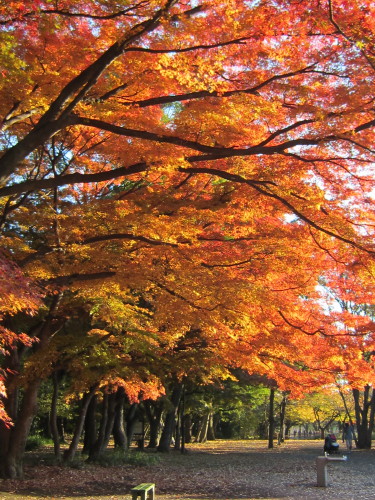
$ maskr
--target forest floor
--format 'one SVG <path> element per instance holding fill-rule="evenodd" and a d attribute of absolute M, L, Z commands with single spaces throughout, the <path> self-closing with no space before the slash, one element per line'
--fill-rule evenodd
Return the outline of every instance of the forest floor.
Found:
<path fill-rule="evenodd" d="M 373 500 L 375 496 L 375 450 L 353 450 L 348 456 L 348 461 L 328 464 L 329 485 L 325 488 L 317 487 L 316 456 L 323 455 L 322 441 L 292 440 L 268 450 L 266 441 L 228 441 L 218 440 L 210 443 L 188 445 L 186 454 L 174 451 L 167 454 L 157 454 L 160 458 L 156 464 L 143 466 L 126 465 L 105 467 L 86 465 L 82 468 L 60 467 L 43 463 L 25 465 L 25 480 L 0 480 L 0 500 L 34 500 L 38 499 L 71 500 L 131 500 L 130 489 L 141 482 L 152 482 L 156 484 L 156 500 L 224 500 L 277 499 L 308 500 L 328 499 L 353 500 Z M 344 450 L 344 445 L 340 442 L 340 449 Z"/>

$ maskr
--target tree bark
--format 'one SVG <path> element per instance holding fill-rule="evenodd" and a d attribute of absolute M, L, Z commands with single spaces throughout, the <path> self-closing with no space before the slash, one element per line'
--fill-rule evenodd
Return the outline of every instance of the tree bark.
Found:
<path fill-rule="evenodd" d="M 91 399 L 90 403 L 89 403 L 85 419 L 84 428 L 84 440 L 83 453 L 89 455 L 93 448 L 95 444 L 97 437 L 97 424 L 96 420 L 97 404 L 97 397 L 95 394 Z"/>
<path fill-rule="evenodd" d="M 19 390 L 14 383 L 20 370 L 20 350 L 16 348 L 10 350 L 9 354 L 5 356 L 2 367 L 7 373 L 6 381 L 7 391 L 7 396 L 4 400 L 4 407 L 9 417 L 15 422 L 17 417 L 18 398 Z M 8 453 L 11 437 L 13 432 L 13 428 L 5 425 L 1 420 L 0 423 L 0 467 L 1 477 L 5 478 L 10 477 L 8 469 L 6 465 Z"/>
<path fill-rule="evenodd" d="M 8 448 L 3 465 L 4 469 L 3 471 L 4 477 L 12 479 L 23 479 L 23 459 L 27 438 L 29 434 L 31 425 L 37 408 L 37 402 L 38 392 L 41 381 L 39 380 L 35 380 L 30 382 L 24 393 L 21 409 L 19 413 L 15 424 L 11 431 Z"/>
<path fill-rule="evenodd" d="M 138 420 L 138 403 L 133 403 L 135 404 L 132 404 L 126 415 L 125 419 L 126 423 L 126 433 L 128 445 L 129 448 L 133 437 L 134 431 L 135 426 Z"/>
<path fill-rule="evenodd" d="M 1 468 L 2 477 L 14 479 L 23 477 L 23 460 L 27 438 L 29 434 L 31 426 L 37 407 L 38 394 L 42 379 L 33 376 L 35 377 L 30 379 L 23 392 L 22 404 L 19 413 L 9 413 L 13 417 L 14 425 L 11 429 L 6 429 L 2 425 L 2 452 L 3 458 Z M 56 320 L 54 316 L 60 301 L 61 293 L 52 298 L 48 314 L 44 320 L 37 326 L 39 342 L 35 345 L 35 349 L 41 350 L 47 347 L 52 331 L 52 326 Z M 10 390 L 9 401 L 5 401 L 6 409 L 9 404 L 14 405 L 15 394 L 12 395 Z M 10 408 L 12 412 L 16 412 L 16 408 Z"/>
<path fill-rule="evenodd" d="M 280 429 L 279 433 L 278 442 L 279 445 L 285 441 L 285 416 L 286 412 L 287 398 L 286 394 L 284 394 L 280 405 Z"/>
<path fill-rule="evenodd" d="M 184 426 L 184 439 L 186 444 L 188 444 L 192 442 L 192 421 L 191 414 L 185 414 L 184 419 L 183 428 Z"/>
<path fill-rule="evenodd" d="M 199 423 L 199 428 L 197 438 L 197 442 L 200 443 L 205 443 L 207 440 L 207 436 L 209 424 L 210 413 L 208 410 L 201 418 L 200 425 Z"/>
<path fill-rule="evenodd" d="M 115 416 L 113 426 L 113 432 L 114 442 L 115 448 L 120 448 L 124 450 L 128 449 L 128 444 L 124 424 L 124 412 L 125 396 L 126 398 L 125 392 L 121 389 L 119 389 L 118 394 L 118 401 L 115 410 Z"/>
<path fill-rule="evenodd" d="M 372 432 L 374 427 L 375 409 L 375 395 L 374 390 L 369 386 L 365 386 L 363 393 L 363 400 L 361 406 L 360 397 L 360 392 L 357 388 L 352 390 L 355 406 L 355 410 L 358 436 L 357 441 L 357 447 L 360 449 L 371 449 L 372 441 Z"/>
<path fill-rule="evenodd" d="M 94 461 L 102 454 L 106 447 L 108 443 L 110 436 L 112 432 L 113 425 L 115 412 L 114 413 L 115 403 L 115 394 L 108 394 L 106 391 L 103 396 L 102 409 L 102 415 L 100 423 L 99 431 L 97 439 L 94 445 L 90 451 L 88 459 L 89 462 Z"/>
<path fill-rule="evenodd" d="M 274 407 L 275 389 L 271 388 L 270 391 L 269 404 L 268 425 L 269 430 L 268 433 L 268 448 L 271 449 L 273 448 L 274 430 L 275 426 L 274 411 Z"/>
<path fill-rule="evenodd" d="M 51 433 L 54 445 L 54 455 L 59 462 L 61 458 L 60 439 L 57 423 L 57 402 L 58 398 L 59 386 L 58 373 L 55 371 L 52 375 L 53 388 L 53 392 L 51 400 L 50 419 L 50 425 Z"/>
<path fill-rule="evenodd" d="M 172 405 L 172 409 L 167 412 L 163 429 L 157 451 L 162 452 L 169 452 L 176 423 L 176 417 L 180 400 L 182 393 L 183 388 L 182 383 L 174 388 L 170 400 Z"/>
<path fill-rule="evenodd" d="M 81 407 L 78 419 L 76 425 L 74 433 L 73 438 L 68 449 L 64 454 L 63 458 L 64 462 L 71 462 L 73 459 L 78 448 L 79 443 L 82 433 L 84 425 L 86 415 L 89 404 L 96 391 L 96 387 L 92 387 L 89 392 L 84 395 L 82 401 Z"/>
<path fill-rule="evenodd" d="M 214 416 L 212 411 L 210 411 L 208 424 L 207 435 L 207 440 L 211 441 L 216 440 L 215 430 L 214 423 Z"/>
<path fill-rule="evenodd" d="M 163 403 L 160 401 L 154 401 L 148 400 L 143 402 L 145 410 L 146 416 L 148 420 L 150 427 L 150 435 L 149 439 L 148 448 L 155 448 L 158 446 L 162 415 L 163 413 Z"/>

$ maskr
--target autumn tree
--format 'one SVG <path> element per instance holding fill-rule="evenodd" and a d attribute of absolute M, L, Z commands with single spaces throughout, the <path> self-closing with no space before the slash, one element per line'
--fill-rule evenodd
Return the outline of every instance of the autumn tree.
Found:
<path fill-rule="evenodd" d="M 177 385 L 192 373 L 206 379 L 224 378 L 237 368 L 269 378 L 283 391 L 302 392 L 332 380 L 345 366 L 345 355 L 356 360 L 357 346 L 345 352 L 338 340 L 349 337 L 342 324 L 371 333 L 372 323 L 356 314 L 336 313 L 333 319 L 322 305 L 323 294 L 317 284 L 331 272 L 333 289 L 341 290 L 334 279 L 343 274 L 371 276 L 374 267 L 373 228 L 373 179 L 370 172 L 374 154 L 373 79 L 373 5 L 366 0 L 349 6 L 340 2 L 273 2 L 213 1 L 208 4 L 184 0 L 149 0 L 144 2 L 56 1 L 8 2 L 0 7 L 2 80 L 0 110 L 2 118 L 0 172 L 2 244 L 27 274 L 43 288 L 46 299 L 38 332 L 32 333 L 39 341 L 33 361 L 49 353 L 54 335 L 69 323 L 69 298 L 79 296 L 89 316 L 105 310 L 110 319 L 97 329 L 115 337 L 131 367 L 144 366 L 150 344 L 168 363 L 153 366 L 158 381 L 166 371 Z M 7 475 L 20 476 L 22 451 L 41 380 L 28 376 L 25 388 L 30 407 L 18 416 L 15 429 L 24 429 Z M 131 331 L 145 340 L 133 358 L 121 339 Z M 109 357 L 119 353 L 112 345 L 103 343 Z M 120 298 L 106 306 L 105 299 L 112 294 Z M 360 369 L 361 363 L 352 363 L 353 371 Z M 361 280 L 367 291 L 369 280 Z"/>

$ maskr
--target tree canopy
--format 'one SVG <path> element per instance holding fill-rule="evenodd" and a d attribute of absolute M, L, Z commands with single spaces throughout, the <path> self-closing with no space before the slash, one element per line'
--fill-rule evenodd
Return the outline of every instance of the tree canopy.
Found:
<path fill-rule="evenodd" d="M 18 270 L 0 282 L 1 289 L 12 286 L 14 299 L 3 308 L 14 349 L 23 343 L 23 335 L 39 340 L 25 366 L 25 378 L 36 379 L 62 367 L 76 374 L 77 391 L 108 385 L 124 387 L 132 401 L 162 393 L 168 380 L 191 378 L 200 383 L 233 376 L 234 370 L 244 370 L 297 395 L 335 380 L 340 372 L 359 384 L 373 383 L 372 366 L 362 353 L 372 353 L 374 322 L 362 310 L 337 308 L 338 300 L 373 305 L 374 245 L 374 22 L 374 4 L 369 1 L 213 1 L 177 0 L 113 1 L 26 0 L 0 3 L 1 129 L 0 181 L 1 241 L 6 265 Z M 44 300 L 36 318 L 19 317 L 17 309 L 35 310 L 40 296 Z M 25 290 L 26 279 L 38 291 Z"/>

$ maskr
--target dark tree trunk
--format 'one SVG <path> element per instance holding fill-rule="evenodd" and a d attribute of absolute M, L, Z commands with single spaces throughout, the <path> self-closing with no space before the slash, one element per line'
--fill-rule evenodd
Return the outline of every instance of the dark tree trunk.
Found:
<path fill-rule="evenodd" d="M 185 414 L 183 428 L 184 426 L 184 435 L 185 443 L 188 444 L 192 442 L 192 419 L 190 414 Z"/>
<path fill-rule="evenodd" d="M 129 447 L 133 438 L 133 437 L 135 426 L 138 420 L 139 420 L 138 415 L 138 407 L 139 407 L 138 403 L 133 403 L 129 409 L 127 413 L 125 418 L 126 424 L 126 434 L 128 445 Z"/>
<path fill-rule="evenodd" d="M 83 448 L 82 453 L 89 455 L 93 448 L 95 444 L 97 437 L 97 424 L 96 420 L 97 404 L 97 397 L 95 394 L 91 399 L 90 403 L 89 403 L 86 415 L 84 426 L 84 444 Z"/>
<path fill-rule="evenodd" d="M 45 414 L 39 416 L 38 429 L 41 433 L 42 436 L 48 439 L 52 439 L 52 433 L 50 423 L 51 425 L 50 416 L 51 415 Z"/>
<path fill-rule="evenodd" d="M 180 398 L 176 416 L 177 419 L 175 429 L 175 447 L 174 445 L 175 450 L 181 450 L 182 454 L 184 451 L 185 444 L 183 428 L 185 398 L 185 392 L 183 387 L 182 393 Z"/>
<path fill-rule="evenodd" d="M 167 412 L 164 425 L 159 444 L 157 448 L 158 452 L 169 452 L 172 439 L 176 424 L 176 417 L 180 400 L 182 393 L 183 388 L 182 384 L 181 384 L 174 388 L 170 399 L 172 404 L 172 409 Z"/>
<path fill-rule="evenodd" d="M 273 448 L 273 443 L 275 426 L 274 411 L 274 405 L 275 389 L 271 388 L 270 391 L 269 403 L 268 428 L 268 448 L 271 449 Z"/>
<path fill-rule="evenodd" d="M 3 400 L 5 410 L 13 423 L 16 422 L 18 407 L 18 397 L 19 391 L 15 384 L 16 377 L 20 370 L 20 350 L 15 348 L 6 355 L 2 364 L 2 368 L 6 371 L 6 375 L 7 397 Z M 10 426 L 6 426 L 0 419 L 0 459 L 1 477 L 6 478 L 11 477 L 11 471 L 8 470 L 7 459 L 10 442 L 12 435 L 14 429 Z"/>
<path fill-rule="evenodd" d="M 115 415 L 113 427 L 113 432 L 114 442 L 115 448 L 120 448 L 124 450 L 128 449 L 128 444 L 124 426 L 124 406 L 126 397 L 125 392 L 121 389 L 119 389 L 118 396 L 118 401 L 115 410 Z"/>
<path fill-rule="evenodd" d="M 185 442 L 186 444 L 185 437 L 185 387 L 183 387 L 183 389 L 180 401 L 180 416 L 181 420 L 180 424 L 181 444 L 181 453 L 185 453 Z"/>
<path fill-rule="evenodd" d="M 211 413 L 210 411 L 207 411 L 201 418 L 199 425 L 197 437 L 197 442 L 201 443 L 205 443 L 207 441 L 208 437 L 208 432 L 209 424 Z"/>
<path fill-rule="evenodd" d="M 52 376 L 53 388 L 53 392 L 51 401 L 50 418 L 50 428 L 53 441 L 54 445 L 54 454 L 59 462 L 61 458 L 60 439 L 57 422 L 57 405 L 59 389 L 59 378 L 57 372 L 53 372 Z"/>
<path fill-rule="evenodd" d="M 280 406 L 280 429 L 279 433 L 278 442 L 279 445 L 285 441 L 285 418 L 287 402 L 287 397 L 284 393 Z"/>
<path fill-rule="evenodd" d="M 119 399 L 117 391 L 116 392 L 109 394 L 108 401 L 108 413 L 106 425 L 104 434 L 104 438 L 100 449 L 100 453 L 103 453 L 107 449 L 111 435 L 113 430 L 116 413 L 116 409 L 119 402 Z"/>
<path fill-rule="evenodd" d="M 148 400 L 143 402 L 147 419 L 149 423 L 150 429 L 150 434 L 149 439 L 148 448 L 156 448 L 158 445 L 162 414 L 163 414 L 163 404 L 161 400 L 157 401 Z"/>
<path fill-rule="evenodd" d="M 216 439 L 215 433 L 214 422 L 214 417 L 212 412 L 211 410 L 209 417 L 207 433 L 207 440 L 211 441 Z"/>
<path fill-rule="evenodd" d="M 375 395 L 374 390 L 369 386 L 365 386 L 363 393 L 362 406 L 360 399 L 360 392 L 357 388 L 352 390 L 355 406 L 355 410 L 358 436 L 357 439 L 357 447 L 361 449 L 370 449 L 372 442 L 372 432 L 374 427 L 375 407 Z"/>
<path fill-rule="evenodd" d="M 57 425 L 60 439 L 60 443 L 66 443 L 65 434 L 65 429 L 64 425 L 65 423 L 65 418 L 63 417 L 57 417 Z"/>
<path fill-rule="evenodd" d="M 19 413 L 15 407 L 16 401 L 16 394 L 12 394 L 12 388 L 8 392 L 8 397 L 5 401 L 5 408 L 10 410 L 10 415 L 13 419 L 14 425 L 11 429 L 7 429 L 2 425 L 1 441 L 1 446 L 3 458 L 1 468 L 3 478 L 23 478 L 23 460 L 27 438 L 29 434 L 32 422 L 37 409 L 37 403 L 39 388 L 41 384 L 42 380 L 36 377 L 30 378 L 23 392 L 22 404 Z M 40 341 L 33 347 L 39 351 L 45 349 L 48 344 L 49 338 L 53 332 L 52 327 L 56 325 L 54 316 L 58 307 L 61 296 L 60 294 L 53 297 L 48 314 L 43 322 L 39 323 L 35 330 Z M 12 359 L 11 362 L 19 363 L 19 359 L 16 360 Z M 7 379 L 7 390 L 11 379 Z M 7 365 L 9 360 L 6 359 L 3 364 Z M 16 356 L 16 350 L 10 356 Z"/>
<path fill-rule="evenodd" d="M 4 477 L 13 479 L 18 478 L 23 479 L 23 459 L 26 443 L 34 416 L 36 412 L 38 392 L 41 381 L 35 380 L 29 383 L 28 387 L 25 389 L 21 409 L 19 413 L 15 424 L 11 431 L 9 439 L 7 452 L 6 452 L 3 464 L 4 470 Z"/>
<path fill-rule="evenodd" d="M 99 431 L 97 439 L 89 454 L 88 461 L 94 461 L 103 453 L 107 446 L 112 431 L 115 413 L 115 394 L 109 394 L 105 392 L 103 396 L 102 409 L 102 415 L 100 423 Z"/>
<path fill-rule="evenodd" d="M 95 393 L 97 387 L 92 387 L 90 391 L 83 396 L 81 407 L 78 419 L 76 425 L 73 437 L 69 447 L 65 452 L 63 458 L 65 462 L 71 462 L 73 459 L 78 448 L 79 443 L 82 433 L 84 425 L 86 415 L 89 404 Z"/>
<path fill-rule="evenodd" d="M 355 429 L 355 426 L 350 414 L 345 397 L 343 393 L 339 387 L 339 392 L 343 402 L 345 408 L 345 412 L 351 426 L 352 426 L 353 430 Z M 358 441 L 357 434 L 354 430 L 353 435 L 353 437 L 357 448 L 359 447 L 358 445 Z"/>

